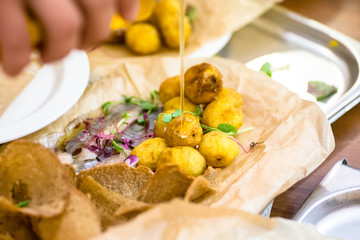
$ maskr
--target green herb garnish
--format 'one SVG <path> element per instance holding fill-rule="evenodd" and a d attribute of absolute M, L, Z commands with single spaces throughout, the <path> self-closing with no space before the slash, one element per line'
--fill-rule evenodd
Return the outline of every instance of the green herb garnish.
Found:
<path fill-rule="evenodd" d="M 272 77 L 273 72 L 278 71 L 289 69 L 289 65 L 286 65 L 282 67 L 278 68 L 273 68 L 273 67 L 269 62 L 265 62 L 267 63 L 264 63 L 260 69 L 260 71 L 264 72 L 265 73 L 269 76 Z"/>
<path fill-rule="evenodd" d="M 107 114 L 108 116 L 108 110 L 109 108 L 112 104 L 112 102 L 107 102 L 105 103 L 101 106 L 102 110 L 106 116 Z"/>
<path fill-rule="evenodd" d="M 157 102 L 158 97 L 159 93 L 157 90 L 155 90 L 150 93 L 151 99 L 152 99 L 154 104 L 158 103 Z"/>
<path fill-rule="evenodd" d="M 105 115 L 109 115 L 109 108 L 113 105 L 119 104 L 122 103 L 129 103 L 137 105 L 142 108 L 142 109 L 147 111 L 148 114 L 157 110 L 158 108 L 158 91 L 154 90 L 150 94 L 152 101 L 145 100 L 138 97 L 133 96 L 129 97 L 125 95 L 123 95 L 123 100 L 114 102 L 108 102 L 104 103 L 101 107 Z"/>
<path fill-rule="evenodd" d="M 181 109 L 179 109 L 177 110 L 172 113 L 172 117 L 175 118 L 181 115 Z"/>
<path fill-rule="evenodd" d="M 130 114 L 125 112 L 124 114 L 123 112 L 122 119 L 128 119 L 130 116 Z"/>
<path fill-rule="evenodd" d="M 308 83 L 308 87 L 307 92 L 315 96 L 317 101 L 325 101 L 327 98 L 336 93 L 338 89 L 334 86 L 329 85 L 323 82 L 317 81 L 309 81 Z"/>
<path fill-rule="evenodd" d="M 27 207 L 30 203 L 32 201 L 28 200 L 26 200 L 24 201 L 20 202 L 16 205 L 20 208 Z"/>
<path fill-rule="evenodd" d="M 130 115 L 131 114 L 125 113 L 122 115 L 122 118 L 117 124 L 118 129 L 130 116 Z"/>
<path fill-rule="evenodd" d="M 119 146 L 115 141 L 114 139 L 112 142 L 112 144 L 114 147 L 118 152 L 126 157 L 127 157 L 127 155 L 124 150 L 124 149 Z"/>
<path fill-rule="evenodd" d="M 172 113 L 173 114 L 166 113 L 162 113 L 158 115 L 158 117 L 162 117 L 162 121 L 165 123 L 169 123 L 170 122 L 175 118 L 181 116 L 181 109 L 177 109 L 177 110 Z M 189 113 L 194 115 L 199 118 L 200 118 L 200 114 L 201 110 L 200 106 L 197 106 L 195 113 L 188 111 L 184 111 L 184 113 Z"/>
<path fill-rule="evenodd" d="M 145 118 L 144 120 L 144 116 L 142 113 L 137 120 L 137 123 L 140 125 L 145 125 L 146 123 Z"/>
<path fill-rule="evenodd" d="M 142 109 L 147 110 L 151 112 L 157 110 L 158 106 L 154 104 L 149 101 L 143 100 L 142 99 L 137 103 L 131 102 L 141 107 Z"/>
<path fill-rule="evenodd" d="M 199 106 L 198 105 L 195 111 L 195 115 L 199 117 L 200 117 L 201 111 L 201 107 Z"/>
<path fill-rule="evenodd" d="M 236 134 L 242 133 L 244 132 L 253 130 L 253 127 L 251 127 L 244 129 L 240 130 L 236 130 L 236 129 L 233 125 L 224 123 L 220 124 L 219 124 L 218 128 L 209 127 L 209 126 L 202 124 L 201 125 L 201 126 L 204 130 L 204 134 L 213 131 L 220 131 L 225 133 L 230 136 L 234 136 Z"/>
<path fill-rule="evenodd" d="M 168 123 L 172 121 L 173 118 L 171 114 L 166 113 L 164 114 L 160 114 L 161 117 L 162 115 L 162 119 L 164 123 Z"/>
<path fill-rule="evenodd" d="M 229 124 L 221 123 L 223 124 L 218 125 L 218 129 L 223 132 L 229 134 L 236 134 L 237 132 L 237 130 L 233 125 Z"/>
<path fill-rule="evenodd" d="M 267 75 L 271 77 L 272 75 L 271 64 L 267 62 L 264 64 L 263 64 L 260 70 L 261 71 L 262 71 L 267 74 Z"/>
<path fill-rule="evenodd" d="M 196 17 L 197 13 L 197 11 L 195 7 L 191 5 L 188 5 L 186 9 L 186 13 L 185 14 L 191 24 L 193 24 L 194 21 Z"/>

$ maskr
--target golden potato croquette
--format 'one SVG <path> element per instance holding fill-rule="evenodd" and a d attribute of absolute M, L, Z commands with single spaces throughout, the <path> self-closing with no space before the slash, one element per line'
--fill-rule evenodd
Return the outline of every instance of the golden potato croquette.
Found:
<path fill-rule="evenodd" d="M 196 65 L 188 69 L 185 74 L 185 96 L 192 102 L 196 104 L 206 104 L 214 100 L 222 89 L 223 79 L 222 75 L 217 68 L 207 63 L 201 63 L 203 64 Z"/>
<path fill-rule="evenodd" d="M 160 138 L 151 138 L 153 139 L 148 139 L 143 142 L 133 149 L 133 150 L 130 155 L 136 155 L 139 159 L 138 165 L 142 165 L 148 167 L 154 171 L 155 171 L 158 158 L 162 151 L 163 151 L 168 147 L 164 139 Z"/>
<path fill-rule="evenodd" d="M 234 107 L 241 108 L 242 106 L 242 95 L 235 90 L 231 88 L 226 88 L 224 87 L 219 93 L 217 99 L 220 100 L 233 103 L 236 106 Z"/>
<path fill-rule="evenodd" d="M 182 116 L 177 117 L 172 120 L 167 126 L 165 132 L 165 139 L 168 146 L 187 146 L 196 147 L 200 143 L 202 135 L 203 135 L 203 131 L 198 118 L 192 114 L 185 112 L 183 122 L 181 125 L 181 120 Z"/>
<path fill-rule="evenodd" d="M 161 45 L 160 35 L 159 35 L 158 31 L 155 26 L 152 25 L 147 23 L 138 23 L 131 25 L 127 30 L 125 36 L 125 42 L 128 47 L 133 51 L 140 54 L 149 54 L 158 51 Z"/>
<path fill-rule="evenodd" d="M 176 97 L 180 96 L 180 77 L 179 75 L 177 76 L 171 77 L 162 82 L 159 89 L 159 98 L 162 103 L 164 103 L 173 98 Z"/>
<path fill-rule="evenodd" d="M 142 21 L 150 18 L 154 10 L 156 4 L 156 0 L 140 0 L 140 8 L 138 14 L 137 21 Z"/>
<path fill-rule="evenodd" d="M 198 151 L 191 147 L 185 146 L 180 146 L 178 147 L 168 148 L 161 153 L 157 164 L 157 168 L 169 163 L 176 164 L 186 173 L 190 175 L 197 176 L 203 173 L 206 167 L 206 162 L 204 158 Z"/>
<path fill-rule="evenodd" d="M 180 6 L 178 0 L 161 0 L 157 2 L 154 12 L 155 19 L 163 36 L 165 43 L 168 47 L 175 48 L 179 48 L 179 22 Z M 191 33 L 191 25 L 187 17 L 184 16 L 184 30 L 185 42 L 187 42 Z"/>
<path fill-rule="evenodd" d="M 176 110 L 169 110 L 165 111 L 161 114 L 158 115 L 157 119 L 156 119 L 154 132 L 156 137 L 163 138 L 165 138 L 165 131 L 168 124 L 163 121 L 163 114 L 171 114 Z"/>
<path fill-rule="evenodd" d="M 224 101 L 220 99 L 213 101 L 209 104 L 208 104 L 203 112 L 203 116 L 201 120 L 201 123 L 211 127 L 217 128 L 219 124 L 225 123 L 233 125 L 236 129 L 238 129 L 242 126 L 243 122 L 243 115 L 242 110 L 241 108 L 237 108 L 232 102 Z"/>
<path fill-rule="evenodd" d="M 239 148 L 238 144 L 234 141 L 230 139 L 231 137 L 226 134 L 222 132 L 217 131 L 213 131 L 208 133 L 203 136 L 199 146 L 199 151 L 206 160 L 207 165 L 214 167 L 225 167 L 231 164 L 239 153 Z"/>
<path fill-rule="evenodd" d="M 173 109 L 177 109 L 176 110 L 181 108 L 180 97 L 174 97 L 166 102 L 163 107 L 165 111 Z M 194 104 L 186 98 L 184 98 L 184 110 L 186 111 L 195 112 L 197 107 L 198 106 Z"/>

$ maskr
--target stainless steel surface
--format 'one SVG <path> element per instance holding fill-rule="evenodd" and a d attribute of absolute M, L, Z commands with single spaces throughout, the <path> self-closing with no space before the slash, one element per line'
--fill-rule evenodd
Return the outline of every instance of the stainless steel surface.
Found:
<path fill-rule="evenodd" d="M 288 65 L 290 69 L 274 72 L 272 78 L 277 81 L 281 82 L 291 90 L 299 94 L 302 98 L 316 102 L 315 98 L 307 93 L 307 83 L 312 80 L 325 82 L 338 87 L 338 92 L 327 100 L 327 102 L 317 102 L 325 113 L 331 123 L 333 122 L 358 103 L 360 102 L 360 43 L 319 23 L 293 13 L 281 7 L 277 6 L 272 9 L 260 18 L 249 25 L 233 34 L 232 39 L 218 55 L 225 57 L 235 59 L 247 63 L 247 66 L 255 70 L 259 70 L 266 61 L 276 68 Z"/>
<path fill-rule="evenodd" d="M 306 201 L 294 218 L 294 220 L 314 224 L 320 233 L 326 236 L 344 239 L 359 239 L 360 235 L 360 170 L 348 166 L 345 159 L 336 163 L 310 196 Z"/>
<path fill-rule="evenodd" d="M 274 200 L 272 200 L 260 213 L 260 215 L 266 217 L 270 217 L 272 207 Z"/>

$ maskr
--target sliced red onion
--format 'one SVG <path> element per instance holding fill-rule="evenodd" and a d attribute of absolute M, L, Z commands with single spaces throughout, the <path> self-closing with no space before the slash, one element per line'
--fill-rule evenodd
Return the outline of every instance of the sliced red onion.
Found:
<path fill-rule="evenodd" d="M 139 160 L 139 158 L 135 155 L 131 155 L 127 157 L 124 162 L 126 163 L 131 167 L 135 167 Z"/>

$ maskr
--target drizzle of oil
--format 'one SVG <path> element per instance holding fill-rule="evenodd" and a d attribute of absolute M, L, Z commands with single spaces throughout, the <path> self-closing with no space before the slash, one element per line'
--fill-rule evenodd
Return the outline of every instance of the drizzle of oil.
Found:
<path fill-rule="evenodd" d="M 185 0 L 178 0 L 180 1 L 179 22 L 179 46 L 180 66 L 180 96 L 181 116 L 181 130 L 183 129 L 184 115 L 184 97 L 185 79 L 184 74 L 185 74 L 184 70 L 185 42 L 184 22 L 185 16 Z M 184 134 L 179 134 L 182 135 L 186 135 Z"/>

